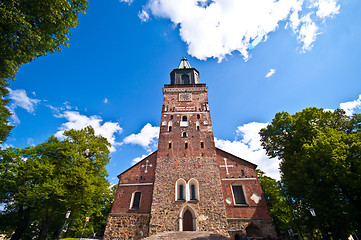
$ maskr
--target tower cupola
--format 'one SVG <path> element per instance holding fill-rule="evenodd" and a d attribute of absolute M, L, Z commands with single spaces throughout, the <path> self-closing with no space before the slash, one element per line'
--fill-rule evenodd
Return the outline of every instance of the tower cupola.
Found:
<path fill-rule="evenodd" d="M 196 69 L 191 67 L 188 61 L 185 57 L 183 57 L 180 62 L 179 66 L 170 73 L 171 77 L 171 85 L 184 85 L 199 84 L 199 73 Z"/>

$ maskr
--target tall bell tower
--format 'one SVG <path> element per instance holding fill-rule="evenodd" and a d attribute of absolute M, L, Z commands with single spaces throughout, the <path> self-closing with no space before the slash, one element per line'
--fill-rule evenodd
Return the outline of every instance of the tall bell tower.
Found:
<path fill-rule="evenodd" d="M 227 233 L 225 208 L 223 200 L 220 175 L 216 157 L 216 151 L 209 108 L 206 84 L 199 83 L 199 72 L 188 63 L 187 59 L 183 58 L 179 66 L 171 72 L 171 84 L 163 86 L 163 103 L 157 157 L 157 166 L 155 170 L 155 178 L 151 211 L 150 230 L 151 235 L 158 232 L 191 230 L 198 231 L 214 231 Z"/>

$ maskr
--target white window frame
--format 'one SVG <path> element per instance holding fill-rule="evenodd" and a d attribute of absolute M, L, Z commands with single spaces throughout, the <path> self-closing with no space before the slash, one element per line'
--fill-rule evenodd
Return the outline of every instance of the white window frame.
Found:
<path fill-rule="evenodd" d="M 249 204 L 247 196 L 245 189 L 245 187 L 242 183 L 238 182 L 234 182 L 230 185 L 232 194 L 233 202 L 234 206 L 248 206 Z M 231 186 L 241 186 L 242 188 L 243 193 L 245 200 L 246 203 L 242 204 L 236 204 L 235 198 L 233 190 L 233 187 Z"/>
<path fill-rule="evenodd" d="M 134 191 L 132 194 L 131 200 L 130 204 L 129 209 L 134 210 L 136 210 L 140 209 L 141 206 L 142 194 L 143 196 L 142 192 L 137 190 L 138 191 Z M 139 207 L 137 208 L 132 208 L 133 206 L 135 196 L 135 192 L 136 193 L 138 192 L 142 193 L 141 194 L 139 201 Z"/>

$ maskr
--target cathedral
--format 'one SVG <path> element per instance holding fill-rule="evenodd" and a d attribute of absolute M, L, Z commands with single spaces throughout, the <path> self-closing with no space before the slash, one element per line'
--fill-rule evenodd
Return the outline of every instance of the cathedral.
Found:
<path fill-rule="evenodd" d="M 158 145 L 159 149 L 122 173 L 118 175 L 119 181 L 112 209 L 108 219 L 104 239 L 140 239 L 166 231 L 203 231 L 216 233 L 234 239 L 240 239 L 245 236 L 254 239 L 268 237 L 275 239 L 276 235 L 256 172 L 257 165 L 215 147 L 207 93 L 208 89 L 205 83 L 199 83 L 199 71 L 191 67 L 187 59 L 183 57 L 179 66 L 170 73 L 170 84 L 165 84 L 163 90 L 163 102 Z"/>

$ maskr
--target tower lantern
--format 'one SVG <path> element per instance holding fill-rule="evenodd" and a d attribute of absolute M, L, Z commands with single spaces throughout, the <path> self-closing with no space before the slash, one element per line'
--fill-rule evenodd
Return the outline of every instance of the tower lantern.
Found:
<path fill-rule="evenodd" d="M 183 57 L 178 67 L 179 68 L 174 69 L 170 74 L 171 78 L 171 85 L 184 85 L 195 84 L 199 84 L 199 73 L 196 69 L 191 67 L 188 61 L 185 57 Z"/>

